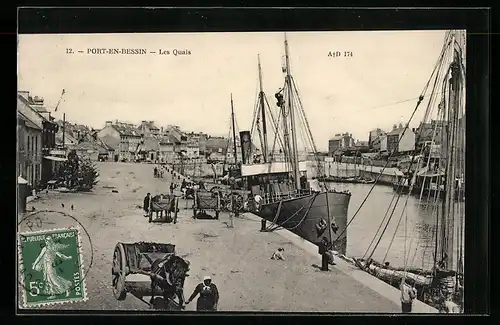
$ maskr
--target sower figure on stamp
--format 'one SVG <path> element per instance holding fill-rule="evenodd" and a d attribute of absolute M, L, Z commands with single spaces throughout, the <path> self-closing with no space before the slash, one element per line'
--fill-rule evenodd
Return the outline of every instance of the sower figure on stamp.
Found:
<path fill-rule="evenodd" d="M 219 294 L 217 286 L 211 282 L 211 276 L 205 276 L 202 283 L 198 284 L 195 289 L 193 293 L 185 303 L 188 304 L 199 294 L 201 295 L 197 300 L 197 311 L 217 311 L 217 307 L 219 299 Z"/>
<path fill-rule="evenodd" d="M 58 251 L 60 251 L 68 246 L 54 242 L 52 236 L 45 236 L 45 242 L 46 246 L 42 248 L 40 253 L 32 265 L 32 269 L 43 274 L 43 283 L 40 291 L 49 296 L 49 298 L 53 298 L 57 295 L 65 293 L 69 297 L 72 282 L 58 275 L 56 269 L 55 264 L 56 258 L 60 258 L 62 260 L 68 260 L 72 258 L 72 256 L 67 256 Z"/>

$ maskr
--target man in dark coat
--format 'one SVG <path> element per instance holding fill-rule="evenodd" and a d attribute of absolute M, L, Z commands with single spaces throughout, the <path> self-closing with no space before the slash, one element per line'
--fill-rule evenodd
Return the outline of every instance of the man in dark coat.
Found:
<path fill-rule="evenodd" d="M 211 282 L 210 276 L 205 276 L 202 283 L 198 284 L 195 289 L 193 293 L 185 303 L 188 304 L 199 294 L 201 295 L 197 300 L 197 311 L 217 311 L 217 307 L 219 299 L 219 295 L 217 286 Z"/>
<path fill-rule="evenodd" d="M 146 216 L 148 216 L 150 209 L 151 194 L 149 193 L 148 192 L 144 199 L 143 204 L 143 208 L 146 213 Z"/>
<path fill-rule="evenodd" d="M 324 271 L 329 271 L 328 267 L 329 261 L 328 251 L 329 247 L 329 242 L 327 238 L 325 237 L 324 236 L 318 245 L 319 250 L 319 254 L 322 256 L 321 270 Z"/>

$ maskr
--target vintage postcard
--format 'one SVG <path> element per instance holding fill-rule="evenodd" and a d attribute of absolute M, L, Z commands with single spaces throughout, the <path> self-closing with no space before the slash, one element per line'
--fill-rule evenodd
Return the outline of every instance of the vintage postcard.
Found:
<path fill-rule="evenodd" d="M 17 101 L 19 220 L 38 213 L 19 234 L 20 301 L 23 308 L 42 306 L 49 309 L 96 310 L 136 310 L 245 312 L 463 313 L 464 272 L 466 31 L 462 30 L 392 31 L 63 34 L 20 34 L 18 44 L 18 86 Z M 83 250 L 79 244 L 80 234 L 87 243 Z M 48 225 L 63 229 L 40 230 Z M 89 262 L 83 270 L 82 255 Z"/>
<path fill-rule="evenodd" d="M 86 292 L 83 263 L 83 258 L 80 250 L 81 248 L 80 234 L 78 228 L 68 228 L 29 232 L 19 234 L 19 265 L 22 285 L 23 308 L 47 305 L 52 305 L 86 300 Z"/>

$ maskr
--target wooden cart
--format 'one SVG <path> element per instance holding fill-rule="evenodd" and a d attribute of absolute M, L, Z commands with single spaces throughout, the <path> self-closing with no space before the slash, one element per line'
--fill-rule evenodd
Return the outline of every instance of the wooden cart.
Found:
<path fill-rule="evenodd" d="M 178 197 L 171 195 L 163 195 L 162 199 L 159 194 L 151 199 L 150 203 L 150 207 L 148 215 L 149 217 L 149 222 L 173 222 L 174 224 L 177 222 L 178 210 Z M 160 212 L 164 213 L 164 216 L 160 218 L 155 217 L 156 212 Z"/>
<path fill-rule="evenodd" d="M 197 218 L 200 215 L 207 215 L 207 210 L 215 211 L 215 219 L 218 219 L 220 213 L 222 209 L 221 200 L 219 193 L 207 191 L 208 190 L 196 190 L 194 194 L 193 214 L 193 218 Z"/>
<path fill-rule="evenodd" d="M 164 260 L 175 256 L 175 245 L 171 244 L 167 244 L 146 242 L 139 242 L 135 243 L 117 243 L 115 247 L 113 256 L 112 279 L 113 295 L 118 300 L 124 300 L 129 293 L 154 308 L 153 303 L 143 300 L 145 296 L 152 296 L 163 297 L 163 290 L 157 286 L 154 287 L 154 293 L 152 292 L 151 279 L 167 280 L 155 273 L 151 272 L 153 264 L 158 260 Z M 179 310 L 183 309 L 183 301 L 175 301 L 174 297 L 165 301 L 165 305 L 164 309 L 175 310 Z M 185 262 L 189 265 L 189 262 Z"/>

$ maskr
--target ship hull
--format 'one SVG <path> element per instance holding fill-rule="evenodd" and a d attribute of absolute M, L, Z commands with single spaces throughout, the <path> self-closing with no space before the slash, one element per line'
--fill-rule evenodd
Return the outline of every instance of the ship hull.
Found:
<path fill-rule="evenodd" d="M 333 249 L 342 254 L 346 254 L 347 240 L 347 233 L 345 230 L 347 223 L 347 216 L 351 193 L 337 192 L 322 192 L 294 198 L 282 200 L 281 209 L 279 201 L 274 202 L 267 204 L 263 204 L 257 215 L 282 227 L 291 231 L 302 238 L 314 244 L 318 245 L 323 237 L 330 238 L 330 233 L 334 244 Z M 326 223 L 326 227 L 319 227 L 321 220 Z M 338 227 L 335 234 L 332 225 Z"/>

